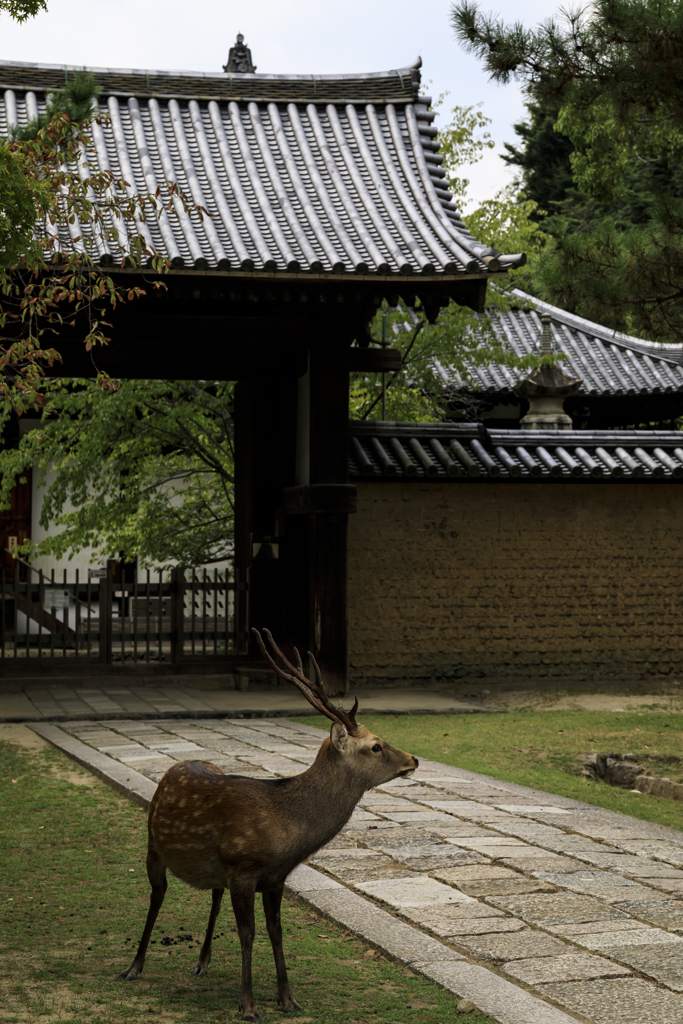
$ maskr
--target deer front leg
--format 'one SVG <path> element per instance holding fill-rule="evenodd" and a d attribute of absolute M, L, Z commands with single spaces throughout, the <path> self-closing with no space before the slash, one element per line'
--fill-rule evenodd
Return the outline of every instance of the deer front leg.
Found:
<path fill-rule="evenodd" d="M 294 998 L 289 984 L 282 946 L 281 905 L 284 883 L 275 890 L 264 892 L 262 896 L 267 929 L 273 950 L 276 970 L 278 997 L 278 1003 L 287 1014 L 300 1011 L 301 1007 Z"/>
<path fill-rule="evenodd" d="M 242 1019 L 257 1024 L 262 1021 L 253 1000 L 252 971 L 252 950 L 255 931 L 254 906 L 254 888 L 242 889 L 235 887 L 230 890 L 231 898 L 241 945 L 242 959 L 242 969 L 239 1007 L 242 1013 Z"/>
<path fill-rule="evenodd" d="M 224 892 L 224 888 L 212 889 L 212 904 L 204 942 L 201 949 L 197 965 L 193 970 L 193 975 L 198 976 L 206 975 L 211 958 L 212 939 L 216 921 L 219 913 Z"/>
<path fill-rule="evenodd" d="M 150 843 L 147 856 L 147 871 L 152 890 L 150 897 L 150 905 L 144 929 L 135 958 L 130 968 L 119 975 L 120 979 L 130 981 L 134 980 L 142 973 L 147 949 L 154 925 L 163 902 L 167 888 L 166 866 Z"/>

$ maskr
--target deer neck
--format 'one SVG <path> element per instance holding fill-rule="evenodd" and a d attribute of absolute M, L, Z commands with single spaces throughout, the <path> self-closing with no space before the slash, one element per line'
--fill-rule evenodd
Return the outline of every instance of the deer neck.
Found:
<path fill-rule="evenodd" d="M 358 801 L 365 790 L 359 779 L 355 778 L 352 770 L 329 749 L 329 740 L 325 740 L 312 767 L 291 781 L 288 797 L 297 805 L 297 816 L 300 834 L 309 837 L 311 849 L 316 849 L 328 842 L 348 821 Z"/>

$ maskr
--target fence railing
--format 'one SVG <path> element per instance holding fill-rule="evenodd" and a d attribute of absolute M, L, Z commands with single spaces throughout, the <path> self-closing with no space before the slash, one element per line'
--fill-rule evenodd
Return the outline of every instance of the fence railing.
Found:
<path fill-rule="evenodd" d="M 233 577 L 228 569 L 173 570 L 169 572 L 138 571 L 134 582 L 116 582 L 111 567 L 82 577 L 78 571 L 45 574 L 26 565 L 26 572 L 16 572 L 13 579 L 7 579 L 4 570 L 0 570 L 0 660 L 23 658 L 73 658 L 107 665 L 116 662 L 169 662 L 178 665 L 185 661 L 219 659 L 241 653 L 246 643 L 246 584 Z"/>

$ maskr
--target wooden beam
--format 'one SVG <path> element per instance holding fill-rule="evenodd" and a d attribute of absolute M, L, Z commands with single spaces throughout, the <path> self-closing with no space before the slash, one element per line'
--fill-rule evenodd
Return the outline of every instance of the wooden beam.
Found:
<path fill-rule="evenodd" d="M 391 348 L 382 349 L 375 347 L 353 347 L 349 350 L 349 372 L 388 372 L 400 370 L 402 366 L 402 356 L 399 350 Z"/>

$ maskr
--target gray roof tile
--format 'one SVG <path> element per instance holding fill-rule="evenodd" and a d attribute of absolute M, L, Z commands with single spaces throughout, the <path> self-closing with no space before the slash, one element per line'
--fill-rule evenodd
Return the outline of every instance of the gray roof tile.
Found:
<path fill-rule="evenodd" d="M 541 431 L 489 429 L 477 424 L 365 422 L 352 422 L 349 453 L 349 471 L 351 480 L 436 480 L 459 482 L 514 481 L 545 482 L 574 480 L 580 482 L 641 480 L 683 482 L 683 432 L 651 430 Z"/>
<path fill-rule="evenodd" d="M 629 395 L 667 393 L 683 391 L 683 345 L 660 345 L 616 332 L 534 298 L 518 290 L 512 290 L 511 296 L 534 304 L 536 309 L 511 308 L 509 312 L 493 315 L 494 328 L 499 337 L 506 340 L 516 355 L 538 354 L 541 331 L 540 313 L 549 312 L 552 317 L 551 331 L 554 351 L 564 351 L 566 358 L 559 363 L 565 370 L 583 381 L 579 394 L 590 395 Z M 515 401 L 511 386 L 523 376 L 520 372 L 493 364 L 489 366 L 471 366 L 471 373 L 484 394 L 508 401 Z M 439 366 L 438 370 L 445 384 L 460 387 L 460 383 L 450 368 Z"/>
<path fill-rule="evenodd" d="M 472 238 L 444 186 L 426 97 L 418 97 L 418 64 L 401 70 L 375 74 L 334 76 L 214 75 L 91 68 L 103 90 L 100 103 L 109 123 L 93 126 L 94 154 L 99 167 L 127 180 L 135 192 L 152 193 L 166 181 L 176 182 L 192 203 L 203 206 L 211 215 L 202 221 L 187 214 L 176 200 L 174 215 L 165 214 L 138 227 L 151 246 L 168 257 L 174 267 L 300 272 L 399 275 L 485 275 L 510 265 L 510 257 L 491 262 L 493 251 Z M 0 62 L 0 136 L 44 110 L 46 92 L 62 84 L 70 71 L 62 66 Z M 104 262 L 118 261 L 123 251 L 103 241 L 98 256 Z M 67 251 L 83 230 L 76 224 L 58 243 Z"/>

